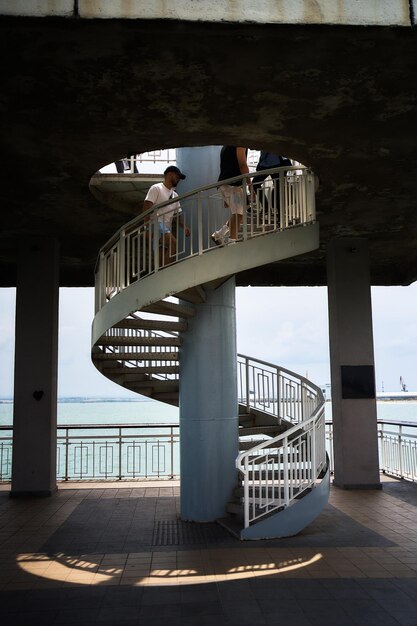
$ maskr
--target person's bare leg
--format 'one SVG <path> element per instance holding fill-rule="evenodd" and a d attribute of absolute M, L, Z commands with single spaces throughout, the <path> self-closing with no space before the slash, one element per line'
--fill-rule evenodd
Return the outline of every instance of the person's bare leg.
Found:
<path fill-rule="evenodd" d="M 175 238 L 169 233 L 164 233 L 160 240 L 160 266 L 164 267 L 172 263 L 176 260 L 177 242 Z"/>
<path fill-rule="evenodd" d="M 243 216 L 239 214 L 233 214 L 230 219 L 230 239 L 232 239 L 237 240 L 237 236 L 239 231 L 240 226 L 242 222 Z"/>
<path fill-rule="evenodd" d="M 169 263 L 173 263 L 176 259 L 177 249 L 177 241 L 175 237 L 171 234 L 169 236 L 169 242 L 168 251 L 167 249 L 169 256 Z"/>

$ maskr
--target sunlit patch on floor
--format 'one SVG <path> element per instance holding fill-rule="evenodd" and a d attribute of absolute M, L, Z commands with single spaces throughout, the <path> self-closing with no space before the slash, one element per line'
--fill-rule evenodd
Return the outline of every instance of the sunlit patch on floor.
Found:
<path fill-rule="evenodd" d="M 307 568 L 322 559 L 322 554 L 318 553 L 308 558 L 298 558 L 256 563 L 243 563 L 235 553 L 218 560 L 201 562 L 197 557 L 194 564 L 190 558 L 189 563 L 177 564 L 175 557 L 162 553 L 144 553 L 140 555 L 116 555 L 108 557 L 101 555 L 84 555 L 79 558 L 67 556 L 61 552 L 53 556 L 30 554 L 22 554 L 17 559 L 17 563 L 24 573 L 52 581 L 92 585 L 116 582 L 134 585 L 153 585 L 206 583 L 226 581 L 292 572 Z"/>

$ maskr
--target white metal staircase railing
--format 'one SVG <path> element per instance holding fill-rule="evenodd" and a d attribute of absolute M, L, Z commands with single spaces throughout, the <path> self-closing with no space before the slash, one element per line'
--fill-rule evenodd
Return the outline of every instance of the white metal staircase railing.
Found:
<path fill-rule="evenodd" d="M 244 524 L 245 528 L 264 516 L 287 506 L 304 492 L 314 486 L 326 465 L 324 399 L 321 389 L 302 376 L 281 367 L 243 355 L 238 355 L 238 390 L 240 402 L 246 405 L 247 409 L 261 410 L 274 416 L 280 422 L 284 420 L 295 425 L 280 435 L 253 445 L 249 450 L 241 452 L 236 461 L 236 466 L 243 478 Z"/>
<path fill-rule="evenodd" d="M 98 369 L 111 380 L 139 393 L 178 406 L 179 374 L 179 354 L 181 335 L 187 328 L 187 319 L 197 313 L 193 305 L 205 301 L 205 289 L 211 289 L 242 268 L 241 259 L 250 267 L 298 253 L 298 244 L 306 251 L 314 249 L 319 241 L 315 227 L 314 175 L 307 167 L 272 168 L 264 173 L 276 174 L 275 181 L 261 184 L 244 215 L 237 245 L 230 247 L 227 242 L 218 247 L 210 237 L 229 217 L 219 193 L 217 183 L 200 188 L 154 207 L 122 227 L 101 249 L 96 268 L 96 317 L 93 324 L 93 361 Z M 237 466 L 243 478 L 244 491 L 245 525 L 249 526 L 259 519 L 291 504 L 304 491 L 314 486 L 325 465 L 323 398 L 321 390 L 305 378 L 278 366 L 243 355 L 238 355 L 238 398 L 242 414 L 241 435 L 250 434 L 258 439 L 250 444 L 245 436 L 245 451 L 237 458 Z M 191 229 L 191 237 L 187 239 L 181 232 L 177 237 L 168 263 L 160 252 L 158 221 L 167 220 L 166 211 L 175 202 L 181 202 L 184 226 Z M 246 176 L 240 176 L 221 183 L 239 182 L 246 197 Z M 175 214 L 173 220 L 179 233 L 179 216 Z M 259 237 L 264 238 L 260 247 L 256 243 Z M 268 437 L 260 442 L 259 435 Z M 285 249 L 285 238 L 290 242 Z"/>
<path fill-rule="evenodd" d="M 249 450 L 241 453 L 236 462 L 236 467 L 242 475 L 242 480 L 244 488 L 244 528 L 248 527 L 258 519 L 288 506 L 304 492 L 314 487 L 326 465 L 325 436 L 324 405 L 320 405 L 311 417 L 301 422 L 284 433 L 272 439 L 256 444 Z"/>
<path fill-rule="evenodd" d="M 180 202 L 183 213 L 184 226 L 190 228 L 192 234 L 188 239 L 181 233 L 176 239 L 175 247 L 171 252 L 170 264 L 203 254 L 215 247 L 210 235 L 222 226 L 229 216 L 218 189 L 219 182 L 189 192 L 150 209 L 123 226 L 101 249 L 96 270 L 96 312 L 104 306 L 106 302 L 134 282 L 164 268 L 164 260 L 161 256 L 158 228 L 158 213 L 169 211 L 170 205 Z M 264 169 L 263 175 L 279 175 L 271 184 L 266 181 L 261 185 L 252 201 L 251 213 L 244 211 L 239 239 L 243 241 L 269 233 L 285 230 L 292 227 L 315 222 L 315 178 L 313 172 L 304 166 Z M 242 184 L 244 197 L 246 197 L 246 177 L 240 176 L 223 181 L 222 184 L 238 182 Z M 172 225 L 176 231 L 180 232 L 179 215 L 173 216 Z M 162 234 L 162 245 L 166 244 L 168 235 Z M 168 225 L 169 218 L 159 218 Z"/>
<path fill-rule="evenodd" d="M 244 355 L 238 354 L 238 382 L 239 398 L 243 399 L 248 411 L 252 408 L 274 416 L 279 420 L 284 420 L 292 424 L 297 424 L 311 416 L 317 408 L 318 404 L 324 401 L 321 390 L 308 379 L 282 367 Z"/>

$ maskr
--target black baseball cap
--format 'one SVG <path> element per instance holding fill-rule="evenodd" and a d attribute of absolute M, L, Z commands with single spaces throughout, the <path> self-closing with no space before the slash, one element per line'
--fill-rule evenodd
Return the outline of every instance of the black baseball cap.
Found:
<path fill-rule="evenodd" d="M 178 167 L 174 166 L 168 166 L 164 172 L 164 175 L 170 172 L 174 172 L 175 173 L 179 176 L 181 180 L 184 180 L 186 177 L 180 170 Z"/>

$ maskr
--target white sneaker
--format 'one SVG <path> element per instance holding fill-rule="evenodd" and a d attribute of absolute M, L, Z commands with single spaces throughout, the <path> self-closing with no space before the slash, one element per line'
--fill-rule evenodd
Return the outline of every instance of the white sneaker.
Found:
<path fill-rule="evenodd" d="M 238 241 L 235 239 L 229 238 L 228 241 L 228 245 L 234 244 Z"/>
<path fill-rule="evenodd" d="M 220 232 L 222 231 L 214 231 L 211 236 L 211 238 L 216 245 L 223 245 L 225 242 L 225 236 Z"/>

